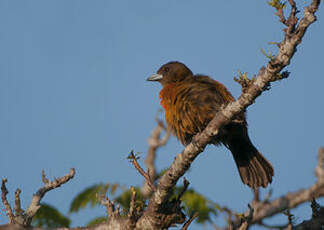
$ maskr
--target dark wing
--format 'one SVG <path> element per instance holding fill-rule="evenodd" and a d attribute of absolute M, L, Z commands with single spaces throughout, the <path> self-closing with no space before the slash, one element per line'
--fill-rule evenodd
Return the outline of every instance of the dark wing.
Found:
<path fill-rule="evenodd" d="M 222 84 L 206 76 L 197 76 L 192 80 L 178 85 L 173 89 L 175 92 L 171 98 L 170 103 L 169 110 L 166 111 L 166 118 L 167 122 L 172 128 L 173 132 L 184 145 L 188 144 L 196 133 L 201 132 L 207 125 L 214 116 L 216 112 L 220 110 L 222 105 L 226 104 L 235 99 L 232 96 Z"/>

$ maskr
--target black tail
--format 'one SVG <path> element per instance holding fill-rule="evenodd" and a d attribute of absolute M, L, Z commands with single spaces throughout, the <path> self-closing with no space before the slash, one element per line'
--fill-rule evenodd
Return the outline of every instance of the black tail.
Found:
<path fill-rule="evenodd" d="M 252 188 L 256 188 L 261 186 L 265 187 L 272 182 L 272 178 L 274 174 L 273 168 L 270 162 L 266 160 L 262 154 L 254 147 L 250 140 L 248 136 L 246 127 L 241 126 L 240 128 L 242 132 L 234 132 L 240 135 L 234 135 L 229 138 L 227 142 L 227 145 L 232 153 L 235 161 L 238 168 L 239 172 L 242 182 Z"/>

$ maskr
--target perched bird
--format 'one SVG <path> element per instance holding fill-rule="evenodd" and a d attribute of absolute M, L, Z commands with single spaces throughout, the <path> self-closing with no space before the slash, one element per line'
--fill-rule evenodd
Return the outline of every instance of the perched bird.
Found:
<path fill-rule="evenodd" d="M 147 79 L 149 81 L 157 81 L 161 83 L 163 88 L 160 92 L 161 105 L 165 110 L 165 119 L 167 124 L 171 129 L 173 133 L 180 141 L 184 145 L 189 144 L 194 135 L 204 130 L 216 113 L 225 105 L 235 100 L 231 94 L 223 84 L 205 75 L 194 75 L 190 69 L 182 63 L 174 61 L 163 65 L 158 71 Z M 272 182 L 272 178 L 274 174 L 273 167 L 253 145 L 248 135 L 247 125 L 245 113 L 243 112 L 238 115 L 227 125 L 221 128 L 218 134 L 212 138 L 211 144 L 222 144 L 230 150 L 236 163 L 242 182 L 252 188 L 265 187 Z"/>

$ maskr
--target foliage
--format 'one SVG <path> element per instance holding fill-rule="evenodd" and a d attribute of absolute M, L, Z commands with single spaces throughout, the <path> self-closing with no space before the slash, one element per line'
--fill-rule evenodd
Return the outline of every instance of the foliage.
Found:
<path fill-rule="evenodd" d="M 69 227 L 71 222 L 71 220 L 67 217 L 62 214 L 54 207 L 48 204 L 43 203 L 40 208 L 37 212 L 33 219 L 32 225 L 35 227 L 45 227 L 50 228 L 65 227 Z"/>
<path fill-rule="evenodd" d="M 101 184 L 96 184 L 87 188 L 79 193 L 73 200 L 71 204 L 69 212 L 71 213 L 73 212 L 77 212 L 81 209 L 86 207 L 89 203 L 91 207 L 93 207 L 98 204 L 98 195 L 105 194 L 106 194 L 109 188 L 110 188 L 110 194 L 114 194 L 119 185 L 120 184 L 111 184 L 113 185 L 100 183 Z"/>
<path fill-rule="evenodd" d="M 129 190 L 126 190 L 121 194 L 117 197 L 116 197 L 115 201 L 119 203 L 123 209 L 124 212 L 128 212 L 129 208 L 130 208 L 130 204 L 132 193 L 132 189 L 127 189 Z M 146 201 L 143 195 L 141 195 L 141 192 L 139 187 L 133 187 L 136 193 L 136 208 L 139 210 L 143 210 L 145 206 L 145 201 Z"/>
<path fill-rule="evenodd" d="M 181 198 L 185 210 L 189 216 L 196 211 L 198 214 L 197 223 L 203 223 L 211 220 L 212 215 L 216 216 L 218 207 L 217 205 L 192 189 L 188 189 L 182 196 Z M 98 204 L 98 195 L 105 194 L 108 192 L 113 196 L 118 188 L 122 187 L 118 184 L 109 184 L 99 183 L 86 188 L 77 195 L 73 200 L 70 206 L 69 213 L 77 212 L 85 208 L 89 205 L 93 207 Z M 39 210 L 33 222 L 33 226 L 54 227 L 68 227 L 70 224 L 70 220 L 53 207 L 49 205 L 45 204 Z M 131 196 L 134 189 L 136 193 L 136 207 L 137 211 L 144 210 L 147 201 L 143 195 L 141 195 L 140 187 L 136 187 L 129 189 L 124 189 L 117 197 L 113 198 L 114 201 L 121 205 L 123 212 L 127 213 L 130 207 Z M 86 226 L 94 226 L 107 220 L 107 217 L 103 216 L 101 217 L 97 217 L 91 220 Z M 174 195 L 170 198 L 174 200 L 183 189 L 183 186 L 177 186 L 174 190 Z M 166 171 L 164 170 L 159 173 L 160 177 Z"/>
<path fill-rule="evenodd" d="M 285 2 L 281 2 L 280 0 L 272 0 L 268 2 L 269 5 L 277 9 L 281 9 L 285 8 L 286 4 Z"/>
<path fill-rule="evenodd" d="M 205 197 L 192 189 L 188 189 L 182 196 L 181 199 L 183 203 L 186 212 L 189 217 L 193 212 L 198 212 L 198 216 L 197 221 L 199 223 L 203 223 L 207 221 L 211 221 L 211 217 L 212 215 L 216 216 L 217 214 L 217 210 L 219 210 L 218 205 L 213 202 L 209 200 Z M 179 193 L 183 188 L 184 187 L 176 187 L 176 193 Z"/>

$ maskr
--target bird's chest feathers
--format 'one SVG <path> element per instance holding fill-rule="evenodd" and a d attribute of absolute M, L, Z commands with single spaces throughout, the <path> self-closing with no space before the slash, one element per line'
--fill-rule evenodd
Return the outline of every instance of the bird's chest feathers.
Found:
<path fill-rule="evenodd" d="M 163 87 L 163 88 L 160 92 L 160 102 L 161 106 L 165 109 L 165 116 L 168 123 L 170 123 L 174 120 L 173 116 L 175 116 L 180 108 L 176 106 L 179 105 L 178 97 L 179 91 L 181 91 L 183 87 L 182 85 L 176 83 L 172 83 Z"/>
<path fill-rule="evenodd" d="M 172 109 L 172 105 L 174 100 L 176 96 L 177 90 L 179 88 L 174 82 L 173 84 L 169 84 L 163 87 L 163 88 L 160 92 L 160 103 L 163 108 L 167 111 L 171 109 Z"/>

